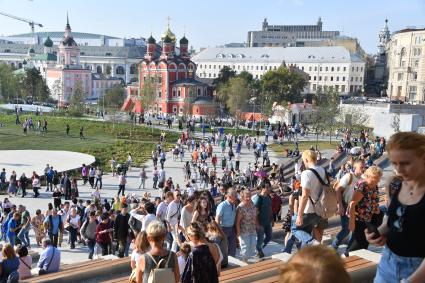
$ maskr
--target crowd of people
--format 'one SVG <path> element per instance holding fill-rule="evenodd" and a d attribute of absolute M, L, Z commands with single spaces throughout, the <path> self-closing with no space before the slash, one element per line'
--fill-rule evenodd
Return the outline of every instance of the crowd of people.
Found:
<path fill-rule="evenodd" d="M 93 190 L 92 199 L 86 200 L 79 198 L 76 178 L 55 172 L 48 164 L 44 173 L 47 190 L 52 190 L 53 201 L 43 213 L 39 208 L 32 217 L 23 205 L 15 205 L 6 197 L 2 203 L 2 239 L 7 243 L 3 247 L 3 258 L 11 259 L 2 270 L 1 276 L 24 278 L 31 275 L 25 270 L 24 262 L 30 267 L 28 252 L 30 248 L 29 230 L 33 229 L 37 245 L 45 248 L 38 264 L 41 274 L 59 270 L 61 248 L 65 237 L 71 250 L 79 244 L 87 247 L 88 259 L 113 254 L 122 257 L 130 256 L 132 270 L 130 282 L 155 282 L 153 278 L 166 278 L 167 282 L 217 282 L 222 268 L 228 266 L 228 257 L 239 255 L 242 261 L 247 262 L 265 257 L 264 249 L 272 239 L 272 227 L 281 221 L 285 232 L 284 252 L 291 253 L 295 245 L 300 252 L 280 271 L 285 281 L 307 273 L 308 268 L 319 268 L 311 264 L 321 256 L 329 258 L 329 265 L 320 265 L 323 276 L 322 282 L 349 282 L 340 258 L 327 248 L 308 247 L 319 245 L 331 216 L 338 215 L 341 221 L 341 229 L 330 246 L 336 251 L 348 236 L 348 244 L 343 252 L 347 257 L 351 251 L 366 248 L 371 244 L 385 246 L 374 282 L 423 282 L 425 277 L 424 248 L 420 245 L 423 227 L 419 215 L 425 211 L 425 137 L 414 133 L 397 133 L 387 143 L 384 138 L 371 143 L 365 135 L 356 141 L 345 135 L 340 146 L 348 155 L 338 171 L 332 159 L 326 168 L 319 165 L 320 154 L 312 149 L 302 152 L 300 160 L 295 165 L 295 175 L 287 181 L 284 165 L 271 164 L 266 143 L 248 135 L 225 134 L 219 129 L 208 138 L 196 139 L 187 131 L 182 133 L 171 153 L 175 162 L 180 161 L 185 179 L 181 187 L 167 176 L 167 155 L 160 142 L 152 153 L 153 169 L 150 177 L 143 166 L 139 172 L 141 195 L 125 194 L 126 176 L 132 169 L 132 158 L 130 153 L 124 170 L 118 168 L 115 159 L 111 159 L 111 170 L 118 175 L 117 195 L 112 201 L 101 197 L 103 172 L 100 167 L 82 166 L 81 175 L 84 185 L 89 184 Z M 378 187 L 383 175 L 382 170 L 368 161 L 377 159 L 375 153 L 387 152 L 397 176 L 390 181 L 385 196 L 381 197 Z M 8 191 L 12 198 L 20 186 L 23 198 L 27 193 L 13 171 L 9 178 Z M 32 185 L 35 198 L 41 187 L 41 177 L 35 174 L 25 182 Z M 287 195 L 289 203 L 287 217 L 281 217 L 283 201 Z M 241 161 L 242 150 L 253 162 L 242 167 Z M 360 144 L 361 150 L 353 153 L 347 143 Z M 147 190 L 158 190 L 160 197 L 152 199 Z M 332 278 L 328 268 L 337 269 L 341 276 Z M 0 176 L 1 185 L 7 184 L 4 169 Z M 147 178 L 152 178 L 153 188 L 146 188 Z M 293 145 L 299 150 L 296 137 Z M 298 282 L 312 282 L 304 278 Z"/>

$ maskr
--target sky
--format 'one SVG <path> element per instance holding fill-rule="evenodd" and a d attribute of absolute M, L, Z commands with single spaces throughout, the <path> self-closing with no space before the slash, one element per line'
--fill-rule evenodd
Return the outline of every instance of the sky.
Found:
<path fill-rule="evenodd" d="M 378 34 L 384 25 L 384 20 L 388 17 L 390 32 L 402 29 L 408 26 L 425 27 L 425 0 L 259 0 L 164 0 L 158 1 L 136 0 L 4 0 L 0 0 L 0 11 L 38 22 L 43 24 L 44 28 L 36 28 L 36 31 L 63 31 L 66 23 L 66 15 L 68 11 L 72 31 L 94 33 L 122 37 L 147 37 L 151 34 L 158 40 L 167 26 L 167 17 L 171 18 L 170 27 L 179 39 L 185 34 L 189 40 L 189 44 L 197 50 L 201 47 L 212 47 L 232 42 L 246 42 L 248 31 L 261 30 L 262 20 L 267 17 L 269 25 L 315 24 L 320 15 L 323 23 L 323 30 L 339 30 L 344 35 L 357 38 L 365 51 L 372 54 L 377 51 Z M 0 35 L 7 35 L 30 32 L 30 28 L 26 23 L 0 16 Z"/>

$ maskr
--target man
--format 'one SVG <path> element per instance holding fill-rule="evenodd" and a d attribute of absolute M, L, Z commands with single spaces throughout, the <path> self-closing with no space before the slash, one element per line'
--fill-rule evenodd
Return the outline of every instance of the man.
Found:
<path fill-rule="evenodd" d="M 63 175 L 63 177 L 60 183 L 61 185 L 61 189 L 65 196 L 65 200 L 70 200 L 71 196 L 71 182 L 66 172 L 64 172 Z"/>
<path fill-rule="evenodd" d="M 44 223 L 47 227 L 48 233 L 50 240 L 54 247 L 57 247 L 58 243 L 59 236 L 59 232 L 63 232 L 63 224 L 61 218 L 60 214 L 59 216 L 56 209 L 52 209 L 52 214 L 45 218 Z"/>
<path fill-rule="evenodd" d="M 129 224 L 130 228 L 135 236 L 142 230 L 142 221 L 144 212 L 144 208 L 143 203 L 140 203 L 139 207 L 138 204 L 133 204 L 136 206 L 130 212 Z"/>
<path fill-rule="evenodd" d="M 348 236 L 349 232 L 349 218 L 346 213 L 348 205 L 351 201 L 354 191 L 354 187 L 357 182 L 362 176 L 364 172 L 365 166 L 364 161 L 358 159 L 353 165 L 353 169 L 354 173 L 350 172 L 346 173 L 337 183 L 335 189 L 337 193 L 338 211 L 341 221 L 341 230 L 336 236 L 336 237 L 332 243 L 332 247 L 335 249 L 338 249 L 338 247 L 344 239 Z"/>
<path fill-rule="evenodd" d="M 22 227 L 17 236 L 18 238 L 24 246 L 29 247 L 30 247 L 29 231 L 31 227 L 30 225 L 31 219 L 30 214 L 24 205 L 18 205 L 18 210 L 21 215 L 21 223 L 20 223 Z"/>
<path fill-rule="evenodd" d="M 54 173 L 53 166 L 51 166 L 47 172 L 46 177 L 46 184 L 47 182 L 46 187 L 47 185 L 46 190 L 46 192 L 48 192 L 50 187 L 50 190 L 52 193 L 53 189 L 53 183 Z"/>
<path fill-rule="evenodd" d="M 102 177 L 103 173 L 102 169 L 98 166 L 97 165 L 96 172 L 96 176 L 95 189 L 97 186 L 99 182 L 99 189 L 102 189 Z"/>
<path fill-rule="evenodd" d="M 308 170 L 304 170 L 301 174 L 301 179 L 302 195 L 300 198 L 300 202 L 296 218 L 296 229 L 304 231 L 310 235 L 313 231 L 313 236 L 317 241 L 321 242 L 324 229 L 327 224 L 327 220 L 322 218 L 315 213 L 315 208 L 312 201 L 316 202 L 319 200 L 322 189 L 321 182 L 312 170 L 316 171 L 323 182 L 327 182 L 327 176 L 324 168 L 317 165 L 317 152 L 310 150 L 305 150 L 301 156 L 305 166 Z"/>
<path fill-rule="evenodd" d="M 22 227 L 20 224 L 19 225 L 21 216 L 19 212 L 15 212 L 14 214 L 13 212 L 13 217 L 8 221 L 7 226 L 7 241 L 12 245 L 10 246 L 14 247 L 16 238 L 17 230 L 18 230 Z"/>
<path fill-rule="evenodd" d="M 52 241 L 49 239 L 44 239 L 43 243 L 43 247 L 44 249 L 40 256 L 37 266 L 40 269 L 39 272 L 40 275 L 59 271 L 60 264 L 60 260 L 61 258 L 59 249 L 57 249 L 53 244 L 52 246 Z"/>
<path fill-rule="evenodd" d="M 159 204 L 156 209 L 156 216 L 159 221 L 164 222 L 165 220 L 167 209 L 168 205 L 173 201 L 174 197 L 173 192 L 167 192 L 165 195 L 164 200 L 160 203 Z"/>
<path fill-rule="evenodd" d="M 69 124 L 66 124 L 66 136 L 69 136 L 70 128 Z"/>
<path fill-rule="evenodd" d="M 218 205 L 216 212 L 215 220 L 221 227 L 224 233 L 227 237 L 228 245 L 228 255 L 235 257 L 236 252 L 236 234 L 234 228 L 235 221 L 236 215 L 236 209 L 235 202 L 237 198 L 236 192 L 233 188 L 229 188 L 227 192 L 226 199 Z"/>
<path fill-rule="evenodd" d="M 2 190 L 6 182 L 6 172 L 5 168 L 3 168 L 1 173 L 0 174 L 0 190 Z"/>
<path fill-rule="evenodd" d="M 128 249 L 129 243 L 127 237 L 128 239 L 129 233 L 129 224 L 128 224 L 130 216 L 128 213 L 128 208 L 127 204 L 123 204 L 120 212 L 116 217 L 114 224 L 114 237 L 118 242 L 118 257 L 123 258 L 121 257 L 128 256 Z"/>
<path fill-rule="evenodd" d="M 64 225 L 65 222 L 66 224 L 66 221 L 70 213 L 70 205 L 69 201 L 65 201 L 63 205 L 59 211 L 58 209 L 58 214 L 61 218 L 62 225 Z M 63 229 L 59 231 L 58 245 L 60 248 L 63 240 L 64 231 Z M 67 233 L 66 231 L 65 233 Z"/>
<path fill-rule="evenodd" d="M 119 181 L 119 190 L 117 195 L 119 196 L 121 192 L 122 197 L 123 195 L 124 197 L 125 193 L 126 177 L 124 173 L 125 172 L 121 172 L 119 176 L 118 183 Z"/>
<path fill-rule="evenodd" d="M 177 239 L 178 233 L 176 227 L 176 226 L 179 222 L 181 213 L 181 210 L 183 205 L 181 201 L 181 194 L 178 190 L 173 193 L 174 199 L 173 201 L 169 203 L 165 216 L 165 221 L 167 222 L 168 230 L 171 231 L 171 234 L 173 238 L 172 244 L 172 248 L 171 249 L 176 252 L 177 250 L 178 244 Z"/>
<path fill-rule="evenodd" d="M 270 241 L 272 237 L 272 204 L 270 196 L 270 189 L 268 185 L 263 185 L 260 194 L 255 195 L 253 202 L 256 208 L 258 213 L 257 220 L 257 242 L 256 247 L 259 259 L 264 257 L 263 249 Z"/>

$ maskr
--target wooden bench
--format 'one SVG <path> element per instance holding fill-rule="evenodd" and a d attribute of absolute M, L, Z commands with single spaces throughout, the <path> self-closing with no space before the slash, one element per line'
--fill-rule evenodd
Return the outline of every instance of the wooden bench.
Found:
<path fill-rule="evenodd" d="M 277 274 L 279 267 L 285 263 L 281 260 L 275 259 L 268 259 L 263 261 L 245 266 L 223 271 L 219 278 L 219 282 L 225 283 L 236 282 L 240 283 L 249 282 Z"/>
<path fill-rule="evenodd" d="M 82 281 L 93 278 L 103 275 L 114 274 L 114 270 L 124 268 L 124 271 L 127 271 L 125 267 L 127 266 L 130 272 L 130 256 L 125 258 L 115 259 L 102 259 L 73 264 L 69 264 L 64 267 L 59 271 L 54 273 L 47 274 L 42 276 L 35 276 L 21 282 L 34 282 L 32 283 L 41 282 L 53 282 L 57 283 L 62 282 L 73 282 Z"/>
<path fill-rule="evenodd" d="M 353 279 L 353 283 L 356 282 L 361 282 L 363 281 L 357 281 L 356 279 L 356 275 L 355 273 L 361 270 L 368 270 L 371 268 L 376 267 L 376 263 L 373 262 L 363 258 L 356 256 L 351 256 L 347 258 L 342 259 L 344 260 L 345 267 L 347 271 Z M 277 275 L 266 278 L 255 281 L 252 281 L 252 283 L 278 283 L 280 275 Z M 361 280 L 363 279 L 357 278 Z"/>

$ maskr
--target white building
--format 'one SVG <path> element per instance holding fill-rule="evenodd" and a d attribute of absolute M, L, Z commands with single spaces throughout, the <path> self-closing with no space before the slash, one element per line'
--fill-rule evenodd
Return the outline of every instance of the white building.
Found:
<path fill-rule="evenodd" d="M 267 71 L 275 70 L 284 63 L 288 66 L 294 66 L 300 69 L 309 75 L 309 93 L 315 93 L 318 88 L 325 89 L 332 87 L 342 94 L 354 93 L 363 91 L 365 70 L 365 62 L 356 54 L 341 46 L 332 46 L 328 47 L 262 47 L 240 48 L 207 48 L 196 55 L 191 59 L 197 64 L 196 73 L 201 78 L 217 78 L 220 71 L 224 66 L 230 67 L 238 74 L 243 71 L 249 71 L 256 79 L 260 79 Z"/>

